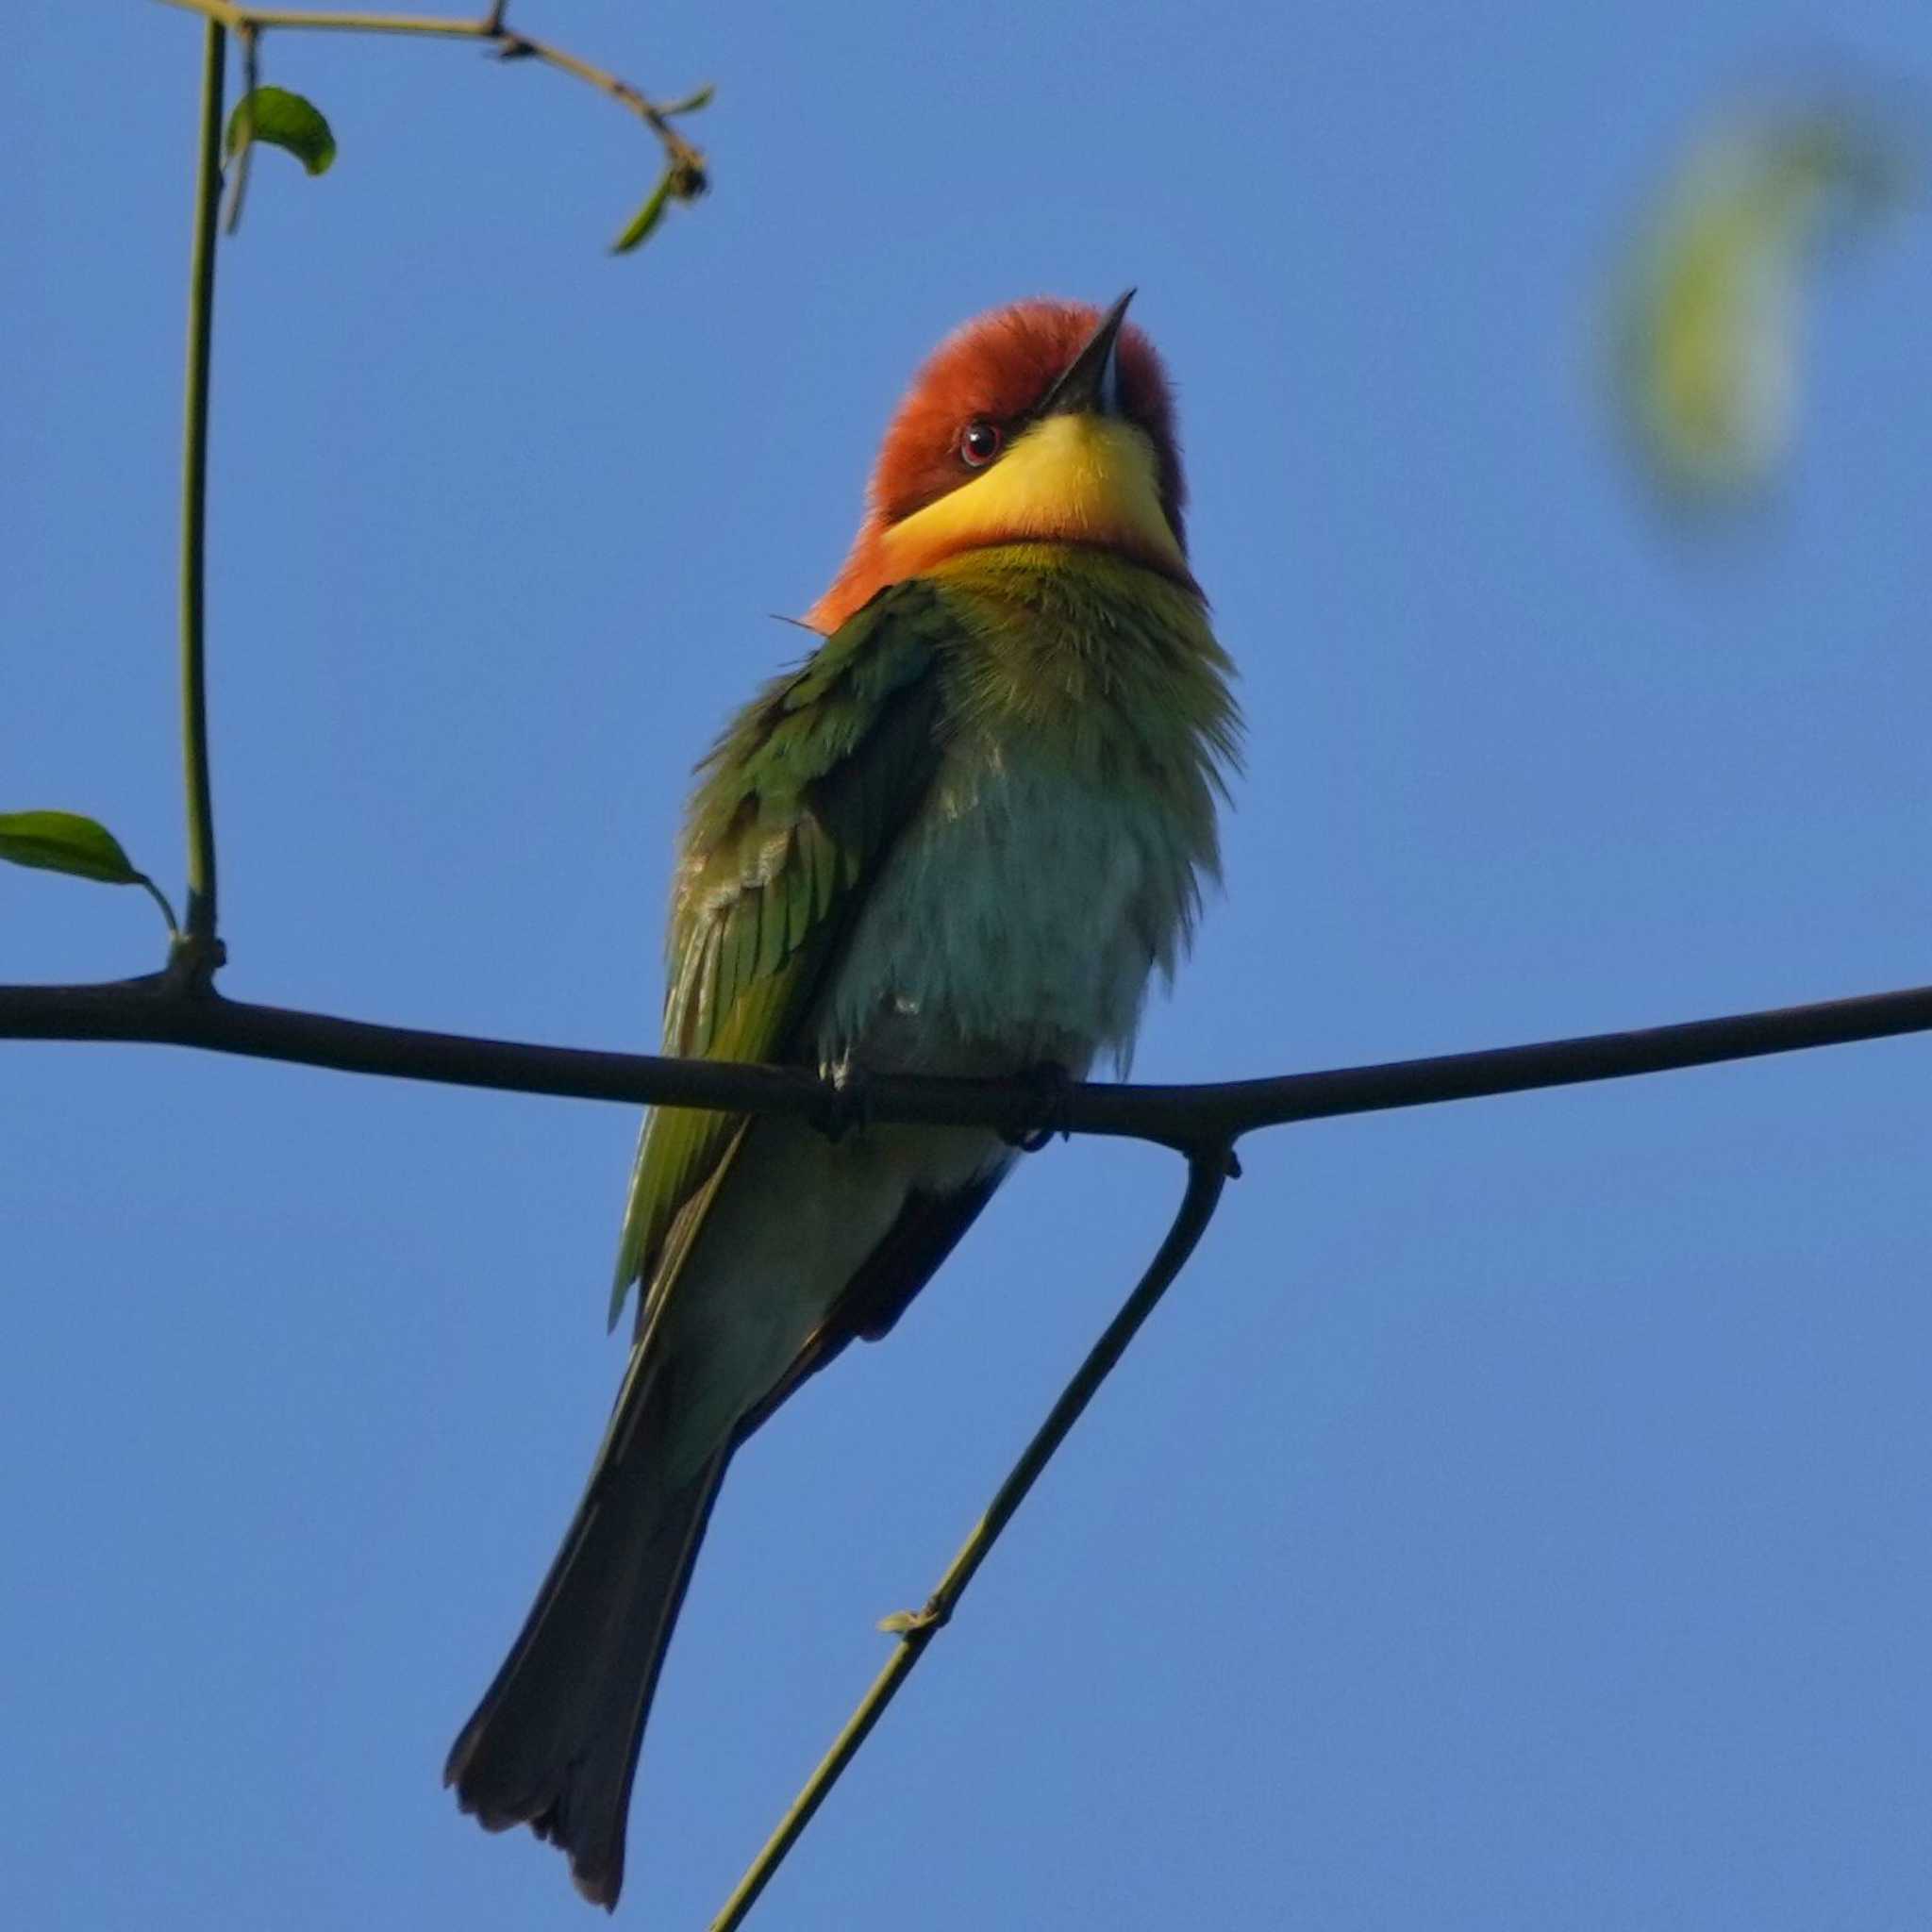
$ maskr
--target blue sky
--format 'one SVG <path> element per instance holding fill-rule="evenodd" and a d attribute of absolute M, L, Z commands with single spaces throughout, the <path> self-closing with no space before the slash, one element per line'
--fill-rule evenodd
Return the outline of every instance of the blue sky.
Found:
<path fill-rule="evenodd" d="M 1712 546 L 1664 527 L 1622 468 L 1590 379 L 1590 316 L 1610 247 L 1697 116 L 1742 82 L 1824 71 L 1924 84 L 1932 24 L 1918 5 L 1276 8 L 682 8 L 529 3 L 513 17 L 666 94 L 715 78 L 713 196 L 625 262 L 604 256 L 655 159 L 627 118 L 561 78 L 445 45 L 272 39 L 267 73 L 325 105 L 342 157 L 319 183 L 269 154 L 221 273 L 210 579 L 213 708 L 231 992 L 376 1018 L 615 1047 L 653 1040 L 668 850 L 687 770 L 840 560 L 874 438 L 913 363 L 957 320 L 1024 292 L 1108 299 L 1128 282 L 1180 385 L 1198 570 L 1241 671 L 1251 764 L 1227 830 L 1228 881 L 1175 999 L 1151 1012 L 1137 1071 L 1158 1080 L 1290 1070 L 1637 1024 L 1924 981 L 1932 920 L 1932 566 L 1924 538 L 1932 228 L 1914 211 L 1817 289 L 1800 448 L 1770 513 Z M 791 1926 L 1909 1927 L 1930 1920 L 1932 1042 L 1919 1041 L 1262 1136 L 1201 1252 L 775 1885 L 757 1923 Z M 40 1927 L 589 1924 L 548 1848 L 479 1835 L 438 1787 L 442 1753 L 518 1623 L 575 1495 L 622 1361 L 601 1314 L 635 1122 L 623 1109 L 391 1085 L 152 1049 L 6 1045 L 0 1139 L 8 1346 L 0 1356 L 1 1864 L 19 1922 Z M 628 1921 L 702 1925 L 878 1664 L 877 1616 L 919 1601 L 1157 1238 L 1181 1177 L 1158 1152 L 1096 1142 L 1035 1158 L 897 1332 L 812 1385 L 735 1465 L 670 1658 L 633 1808 Z M 180 874 L 172 629 L 179 385 L 197 23 L 135 5 L 17 22 L 0 107 L 21 157 L 0 280 L 12 370 L 0 473 L 0 804 L 93 810 L 172 887 Z M 4 978 L 89 979 L 155 965 L 159 927 L 140 895 L 4 873 Z"/>

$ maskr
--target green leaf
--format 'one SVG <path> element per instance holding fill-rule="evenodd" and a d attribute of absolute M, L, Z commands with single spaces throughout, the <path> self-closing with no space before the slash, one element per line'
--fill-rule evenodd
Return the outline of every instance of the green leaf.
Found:
<path fill-rule="evenodd" d="M 171 933 L 178 938 L 178 924 L 170 901 L 149 876 L 135 868 L 116 838 L 98 822 L 81 815 L 53 809 L 0 814 L 0 860 L 116 885 L 136 885 L 145 890 L 160 910 Z"/>
<path fill-rule="evenodd" d="M 108 829 L 91 818 L 62 811 L 41 810 L 0 814 L 0 858 L 20 865 L 50 870 L 116 885 L 145 884 L 145 875 L 135 869 L 121 844 Z"/>
<path fill-rule="evenodd" d="M 642 243 L 659 224 L 682 175 L 682 171 L 675 165 L 666 171 L 636 215 L 611 245 L 611 252 L 616 255 L 630 252 Z"/>
<path fill-rule="evenodd" d="M 667 117 L 698 111 L 708 106 L 715 97 L 715 84 L 706 84 L 691 93 L 676 101 L 659 106 L 658 112 Z"/>
<path fill-rule="evenodd" d="M 251 142 L 259 142 L 281 148 L 296 157 L 311 176 L 325 173 L 336 158 L 337 145 L 327 121 L 308 100 L 291 92 L 272 85 L 254 88 L 238 102 L 229 118 L 225 138 L 225 155 L 231 159 Z"/>

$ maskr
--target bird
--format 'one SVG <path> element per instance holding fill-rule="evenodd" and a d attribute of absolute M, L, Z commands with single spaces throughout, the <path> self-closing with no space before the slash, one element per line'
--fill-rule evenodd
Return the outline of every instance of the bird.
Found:
<path fill-rule="evenodd" d="M 1173 392 L 1158 352 L 1125 316 L 1132 290 L 1108 307 L 1035 298 L 985 312 L 946 337 L 919 372 L 885 431 L 851 554 L 804 622 L 820 641 L 739 711 L 699 767 L 680 834 L 669 921 L 663 1049 L 677 1056 L 814 1067 L 842 1081 L 885 1073 L 1081 1079 L 1099 1059 L 1124 1071 L 1151 981 L 1172 979 L 1220 869 L 1218 819 L 1241 758 L 1234 673 L 1190 566 Z M 701 1540 L 731 1457 L 791 1393 L 854 1340 L 882 1338 L 976 1219 L 1027 1144 L 995 1128 L 858 1125 L 835 1138 L 804 1120 L 656 1108 L 643 1123 L 620 1241 L 609 1321 L 639 1289 L 635 1341 L 582 1501 L 516 1642 L 448 1755 L 444 1781 L 488 1831 L 526 1824 L 563 1850 L 581 1895 L 614 1909 L 624 1879 L 627 1813 L 646 1718 Z"/>

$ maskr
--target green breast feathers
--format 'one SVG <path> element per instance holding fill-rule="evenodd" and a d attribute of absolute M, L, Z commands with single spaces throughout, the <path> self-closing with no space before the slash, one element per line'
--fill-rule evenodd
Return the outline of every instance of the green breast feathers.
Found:
<path fill-rule="evenodd" d="M 1193 592 L 1102 551 L 1022 543 L 970 551 L 882 592 L 739 715 L 704 763 L 684 827 L 670 931 L 664 1051 L 681 1056 L 829 1065 L 852 1057 L 878 1072 L 1057 1061 L 1081 1073 L 1102 1052 L 1124 1063 L 1151 972 L 1171 973 L 1191 934 L 1203 879 L 1217 876 L 1216 802 L 1238 754 L 1239 717 L 1226 683 L 1231 671 Z M 612 1321 L 630 1282 L 652 1273 L 696 1216 L 743 1123 L 732 1116 L 658 1109 L 645 1123 L 619 1258 Z"/>

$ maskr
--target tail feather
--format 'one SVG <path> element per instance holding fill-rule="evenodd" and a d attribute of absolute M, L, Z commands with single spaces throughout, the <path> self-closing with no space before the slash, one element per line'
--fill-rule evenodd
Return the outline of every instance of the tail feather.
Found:
<path fill-rule="evenodd" d="M 587 1494 L 514 1647 L 451 1750 L 443 1776 L 463 1809 L 492 1832 L 525 1824 L 567 1852 L 577 1890 L 591 1902 L 614 1907 L 623 1882 L 626 1813 L 643 1727 L 671 1634 L 730 1452 L 728 1445 L 675 1487 L 662 1479 L 663 1443 L 651 1412 L 662 1396 L 662 1381 L 629 1387 Z M 634 1401 L 646 1412 L 625 1418 L 621 1410 Z"/>
<path fill-rule="evenodd" d="M 731 1173 L 743 1196 L 658 1261 L 645 1320 L 583 1500 L 512 1651 L 452 1748 L 444 1772 L 461 1807 L 492 1831 L 524 1824 L 567 1851 L 577 1890 L 593 1902 L 614 1906 L 623 1881 L 626 1813 L 646 1716 L 697 1551 L 730 1456 L 785 1398 L 855 1338 L 884 1334 L 984 1205 L 1005 1167 L 962 1172 L 960 1186 L 941 1192 L 913 1179 L 930 1169 L 930 1150 L 887 1141 L 858 1163 L 801 1124 L 762 1123 L 745 1137 Z M 795 1197 L 818 1202 L 805 1244 L 785 1204 Z M 995 1147 L 968 1149 L 982 1169 Z"/>

